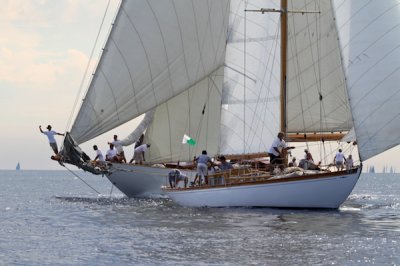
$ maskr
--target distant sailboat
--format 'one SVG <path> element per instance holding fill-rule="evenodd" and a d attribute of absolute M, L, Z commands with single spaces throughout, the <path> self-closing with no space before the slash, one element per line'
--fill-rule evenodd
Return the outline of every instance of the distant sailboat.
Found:
<path fill-rule="evenodd" d="M 18 162 L 16 166 L 16 170 L 19 171 L 20 169 L 20 163 Z"/>

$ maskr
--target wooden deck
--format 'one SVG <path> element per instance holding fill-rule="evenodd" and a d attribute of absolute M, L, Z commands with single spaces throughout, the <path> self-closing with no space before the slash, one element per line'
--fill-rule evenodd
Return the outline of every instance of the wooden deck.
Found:
<path fill-rule="evenodd" d="M 164 188 L 169 191 L 182 190 L 193 190 L 215 188 L 250 185 L 267 184 L 280 183 L 306 180 L 332 177 L 345 175 L 350 174 L 357 172 L 358 166 L 349 170 L 342 171 L 328 172 L 323 172 L 312 174 L 307 174 L 295 176 L 282 176 L 282 177 L 270 175 L 268 172 L 249 169 L 235 169 L 230 172 L 223 172 L 214 174 L 208 176 L 208 184 L 200 185 L 184 188 Z"/>

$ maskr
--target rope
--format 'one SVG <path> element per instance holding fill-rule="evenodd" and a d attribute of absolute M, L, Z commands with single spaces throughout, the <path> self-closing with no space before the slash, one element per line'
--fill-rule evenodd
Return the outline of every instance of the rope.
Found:
<path fill-rule="evenodd" d="M 69 169 L 64 165 L 63 165 L 66 169 L 76 177 L 79 179 L 94 191 L 99 195 L 102 193 L 99 192 L 94 188 L 90 185 L 84 180 L 76 174 L 71 170 Z"/>
<path fill-rule="evenodd" d="M 74 114 L 74 110 L 76 110 L 76 106 L 78 102 L 79 97 L 81 94 L 83 88 L 83 84 L 86 78 L 85 78 L 87 74 L 89 69 L 90 63 L 92 60 L 93 55 L 98 42 L 98 39 L 100 35 L 101 31 L 102 27 L 103 29 L 103 24 L 105 20 L 106 14 L 107 14 L 110 3 L 110 0 L 109 0 L 104 14 L 96 37 L 95 42 L 90 55 L 85 71 L 80 84 L 78 92 L 76 96 L 74 104 L 69 117 L 66 124 L 65 131 L 69 128 L 71 123 L 73 114 Z"/>
<path fill-rule="evenodd" d="M 111 187 L 111 189 L 109 197 L 111 198 L 113 190 L 114 184 L 112 184 Z"/>
<path fill-rule="evenodd" d="M 243 45 L 244 45 L 243 72 L 244 73 L 243 78 L 243 153 L 246 153 L 246 58 L 246 51 L 247 45 L 246 47 L 247 32 L 247 28 L 246 24 L 247 18 L 247 13 L 245 10 L 244 15 L 244 41 Z M 245 7 L 247 10 L 247 6 L 248 2 L 245 2 Z"/>

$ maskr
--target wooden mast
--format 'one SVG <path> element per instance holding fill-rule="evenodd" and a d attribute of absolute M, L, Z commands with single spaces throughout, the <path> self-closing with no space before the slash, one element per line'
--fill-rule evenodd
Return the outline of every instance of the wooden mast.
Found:
<path fill-rule="evenodd" d="M 287 134 L 286 107 L 286 84 L 287 62 L 287 0 L 281 0 L 281 14 L 280 12 L 281 20 L 281 68 L 280 101 L 281 118 L 280 125 L 280 131 L 284 133 L 285 138 Z M 288 154 L 285 152 L 283 156 L 283 164 L 287 166 L 288 160 Z"/>
<path fill-rule="evenodd" d="M 280 101 L 281 118 L 280 127 L 280 131 L 286 135 L 287 128 L 286 121 L 286 88 L 287 56 L 287 0 L 281 0 L 281 57 L 281 77 L 280 94 L 281 92 Z"/>

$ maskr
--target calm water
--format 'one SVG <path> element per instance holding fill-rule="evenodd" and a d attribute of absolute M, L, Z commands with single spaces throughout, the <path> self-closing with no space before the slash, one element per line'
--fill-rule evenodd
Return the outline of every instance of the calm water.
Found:
<path fill-rule="evenodd" d="M 400 175 L 363 174 L 349 199 L 336 211 L 321 211 L 260 208 L 207 208 L 193 209 L 179 207 L 167 199 L 157 199 L 149 200 L 124 198 L 120 192 L 112 190 L 108 179 L 76 172 L 101 193 L 100 197 L 73 175 L 65 171 L 0 171 L 0 209 L 1 215 L 0 238 L 0 265 L 199 265 L 303 265 L 307 264 L 338 265 L 400 265 Z"/>

